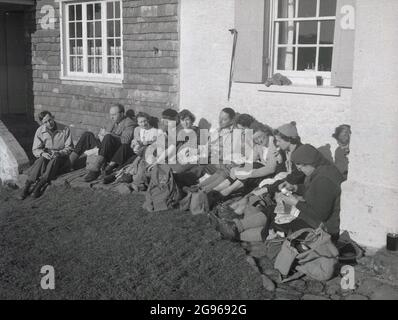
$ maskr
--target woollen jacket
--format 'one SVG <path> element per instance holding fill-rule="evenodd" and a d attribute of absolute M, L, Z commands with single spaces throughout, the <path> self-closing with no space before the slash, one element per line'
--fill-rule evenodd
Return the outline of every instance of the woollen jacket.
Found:
<path fill-rule="evenodd" d="M 133 120 L 132 121 L 129 117 L 125 117 L 118 123 L 110 123 L 106 129 L 107 132 L 115 136 L 120 137 L 122 145 L 123 144 L 130 144 L 133 138 L 134 130 L 136 126 L 136 125 Z"/>
<path fill-rule="evenodd" d="M 42 125 L 38 128 L 35 134 L 32 148 L 32 152 L 35 157 L 38 158 L 46 151 L 56 151 L 65 156 L 70 154 L 73 148 L 73 143 L 71 133 L 69 127 L 55 122 L 54 130 L 48 130 L 46 126 Z"/>
<path fill-rule="evenodd" d="M 299 201 L 296 207 L 300 211 L 299 218 L 314 228 L 318 228 L 322 222 L 325 226 L 327 232 L 331 234 L 335 234 L 339 233 L 340 219 L 340 207 L 341 185 L 344 179 L 342 175 L 334 165 L 330 164 L 331 165 L 323 165 L 315 169 L 315 171 L 305 180 L 304 184 L 298 186 L 297 194 L 302 195 L 305 201 Z"/>

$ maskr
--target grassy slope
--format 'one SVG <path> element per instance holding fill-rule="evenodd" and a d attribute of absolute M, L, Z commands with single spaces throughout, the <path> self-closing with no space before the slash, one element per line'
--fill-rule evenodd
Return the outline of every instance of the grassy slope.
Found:
<path fill-rule="evenodd" d="M 24 298 L 31 299 L 107 299 L 111 298 L 122 299 L 260 299 L 267 298 L 260 279 L 245 261 L 245 255 L 240 246 L 226 241 L 221 241 L 204 216 L 192 216 L 188 213 L 177 211 L 158 213 L 148 213 L 142 209 L 142 196 L 124 196 L 86 189 L 67 189 L 63 187 L 53 187 L 39 200 L 26 199 L 23 203 L 15 199 L 16 192 L 0 188 L 0 299 Z M 54 266 L 56 279 L 54 291 L 40 289 L 41 267 L 48 264 Z"/>

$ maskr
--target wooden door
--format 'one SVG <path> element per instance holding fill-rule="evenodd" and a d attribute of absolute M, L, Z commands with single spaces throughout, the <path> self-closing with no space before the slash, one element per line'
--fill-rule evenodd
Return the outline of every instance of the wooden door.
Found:
<path fill-rule="evenodd" d="M 3 15 L 3 24 L 5 27 L 0 37 L 4 37 L 0 41 L 0 51 L 5 52 L 5 57 L 0 58 L 0 62 L 1 74 L 0 78 L 1 84 L 1 113 L 6 114 L 18 114 L 27 112 L 27 91 L 25 59 L 24 22 L 24 16 L 23 12 L 5 12 Z"/>

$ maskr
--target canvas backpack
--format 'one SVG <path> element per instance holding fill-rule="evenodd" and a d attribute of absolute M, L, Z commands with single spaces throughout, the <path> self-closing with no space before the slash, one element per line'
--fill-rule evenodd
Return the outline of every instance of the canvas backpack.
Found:
<path fill-rule="evenodd" d="M 174 208 L 178 205 L 181 195 L 180 191 L 174 179 L 173 174 L 171 168 L 167 165 L 157 165 L 152 168 L 150 176 L 150 180 L 148 188 L 146 192 L 145 198 L 146 198 L 143 208 L 149 211 L 153 212 L 162 211 Z"/>
<path fill-rule="evenodd" d="M 200 214 L 204 214 L 209 212 L 209 205 L 207 196 L 203 191 L 199 190 L 195 192 L 188 192 L 188 194 L 181 201 L 179 206 L 180 210 L 188 210 L 194 215 Z"/>
<path fill-rule="evenodd" d="M 286 238 L 276 259 L 274 267 L 281 273 L 281 282 L 287 282 L 298 278 L 304 275 L 306 275 L 316 280 L 322 281 L 326 281 L 332 278 L 338 262 L 338 250 L 332 242 L 329 234 L 325 232 L 322 226 L 315 230 L 310 228 L 302 229 L 293 233 Z"/>

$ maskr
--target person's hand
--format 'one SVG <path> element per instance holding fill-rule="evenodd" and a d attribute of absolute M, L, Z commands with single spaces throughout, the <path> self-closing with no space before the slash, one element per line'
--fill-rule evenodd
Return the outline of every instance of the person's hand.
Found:
<path fill-rule="evenodd" d="M 282 193 L 281 198 L 281 200 L 286 204 L 290 205 L 291 206 L 296 206 L 299 201 L 294 195 L 283 195 Z"/>
<path fill-rule="evenodd" d="M 102 128 L 101 128 L 98 135 L 99 140 L 102 142 L 102 141 L 106 134 L 107 134 L 106 129 Z"/>
<path fill-rule="evenodd" d="M 52 155 L 48 152 L 43 152 L 41 155 L 42 157 L 48 160 L 51 160 L 52 159 Z"/>
<path fill-rule="evenodd" d="M 285 181 L 280 184 L 279 184 L 278 188 L 281 192 L 282 189 L 287 189 L 289 191 L 293 192 L 297 192 L 297 188 L 298 189 L 296 185 L 293 185 L 286 181 Z"/>
<path fill-rule="evenodd" d="M 51 155 L 52 160 L 53 159 L 58 158 L 61 154 L 60 155 L 59 151 L 53 151 Z"/>

